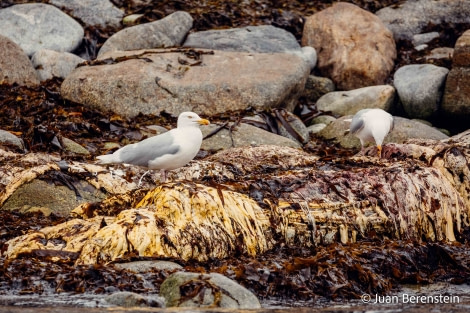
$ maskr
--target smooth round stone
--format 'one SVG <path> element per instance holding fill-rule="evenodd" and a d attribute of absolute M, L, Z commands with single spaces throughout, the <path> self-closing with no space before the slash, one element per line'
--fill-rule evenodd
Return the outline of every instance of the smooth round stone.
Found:
<path fill-rule="evenodd" d="M 9 38 L 20 46 L 25 52 L 29 56 L 42 49 L 48 49 L 63 52 L 70 52 L 77 48 L 81 42 L 84 35 L 84 31 L 80 24 L 72 18 L 57 8 L 47 4 L 35 3 L 23 4 L 16 5 L 0 10 L 0 34 Z"/>

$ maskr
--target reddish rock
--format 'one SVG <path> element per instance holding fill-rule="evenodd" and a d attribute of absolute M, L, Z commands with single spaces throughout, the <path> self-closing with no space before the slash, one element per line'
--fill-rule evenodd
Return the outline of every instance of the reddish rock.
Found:
<path fill-rule="evenodd" d="M 6 83 L 11 84 L 15 83 L 22 85 L 30 86 L 39 84 L 39 82 L 36 71 L 33 67 L 31 62 L 21 47 L 6 37 L 0 35 L 0 84 Z"/>
<path fill-rule="evenodd" d="M 393 35 L 375 15 L 351 4 L 340 2 L 327 9 L 308 17 L 305 24 L 301 45 L 314 47 L 318 53 L 318 61 L 317 66 L 323 75 L 331 78 L 339 89 L 348 90 L 374 85 L 384 84 L 394 66 L 394 60 L 397 54 Z"/>
<path fill-rule="evenodd" d="M 452 65 L 454 66 L 452 67 L 470 67 L 470 30 L 468 30 L 462 34 L 457 41 L 454 48 L 453 61 Z"/>
<path fill-rule="evenodd" d="M 465 120 L 470 118 L 470 30 L 468 30 L 457 40 L 454 51 L 452 68 L 447 77 L 444 93 L 442 108 L 447 116 L 454 117 Z"/>

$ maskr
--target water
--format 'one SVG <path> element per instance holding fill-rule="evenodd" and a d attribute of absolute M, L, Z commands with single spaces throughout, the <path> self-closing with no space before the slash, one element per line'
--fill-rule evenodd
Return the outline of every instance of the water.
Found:
<path fill-rule="evenodd" d="M 159 308 L 138 307 L 126 308 L 112 306 L 104 300 L 108 295 L 86 294 L 71 294 L 67 293 L 38 295 L 0 295 L 0 312 L 25 313 L 33 312 L 46 313 L 64 312 L 71 313 L 93 313 L 97 312 L 130 313 L 134 312 L 189 313 L 196 312 L 200 313 L 209 312 L 214 313 L 218 312 L 287 313 L 322 312 L 354 313 L 358 312 L 371 313 L 380 312 L 395 313 L 420 312 L 424 313 L 457 312 L 470 312 L 470 285 L 453 285 L 445 283 L 438 283 L 430 285 L 423 286 L 405 285 L 400 291 L 386 296 L 378 295 L 364 295 L 361 300 L 314 303 L 308 301 L 291 303 L 284 301 L 271 300 L 262 302 L 263 309 L 255 310 L 241 310 L 225 309 Z"/>

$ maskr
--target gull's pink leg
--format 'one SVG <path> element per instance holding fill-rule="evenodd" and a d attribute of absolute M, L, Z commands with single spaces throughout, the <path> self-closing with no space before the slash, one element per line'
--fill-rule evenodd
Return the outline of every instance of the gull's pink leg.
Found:
<path fill-rule="evenodd" d="M 161 182 L 164 183 L 166 182 L 166 177 L 167 179 L 166 175 L 166 171 L 163 169 L 162 168 L 160 172 L 161 174 Z"/>

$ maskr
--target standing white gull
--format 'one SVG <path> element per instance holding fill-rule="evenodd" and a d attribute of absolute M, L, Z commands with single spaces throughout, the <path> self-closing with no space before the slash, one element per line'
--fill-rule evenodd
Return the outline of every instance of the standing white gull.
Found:
<path fill-rule="evenodd" d="M 393 116 L 387 112 L 381 109 L 364 109 L 357 112 L 352 119 L 350 127 L 350 132 L 359 138 L 363 150 L 365 142 L 375 142 L 378 152 L 378 157 L 381 158 L 382 144 L 384 139 L 393 128 L 394 124 Z"/>
<path fill-rule="evenodd" d="M 97 156 L 100 164 L 120 164 L 122 163 L 135 165 L 147 168 L 150 170 L 160 169 L 164 181 L 166 181 L 166 171 L 175 169 L 184 166 L 196 156 L 201 146 L 203 137 L 198 125 L 208 125 L 210 121 L 200 118 L 196 113 L 190 112 L 184 112 L 179 115 L 176 128 L 162 134 L 148 138 L 137 143 L 127 145 L 117 150 L 113 154 Z M 143 175 L 139 181 L 139 186 L 141 181 Z"/>

